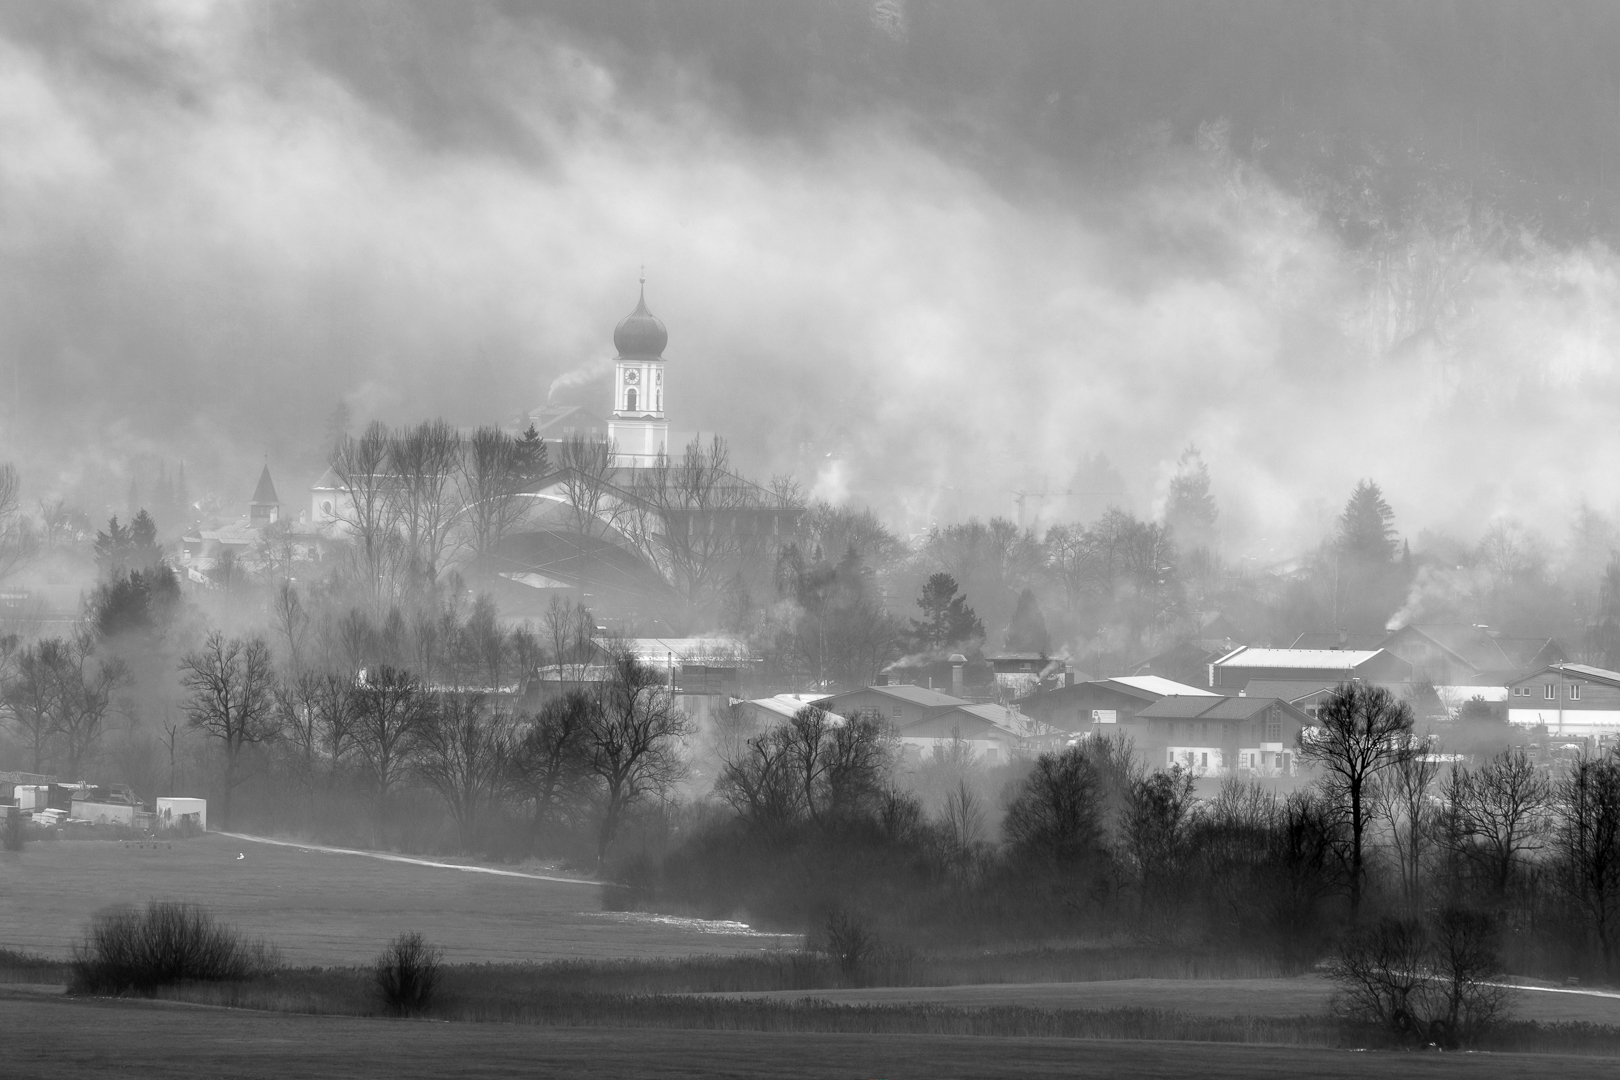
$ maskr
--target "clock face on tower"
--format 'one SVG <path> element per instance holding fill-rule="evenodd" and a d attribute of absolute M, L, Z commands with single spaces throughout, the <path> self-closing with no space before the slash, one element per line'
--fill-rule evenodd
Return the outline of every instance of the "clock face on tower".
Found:
<path fill-rule="evenodd" d="M 626 384 L 636 384 L 639 380 L 639 373 L 635 370 L 629 370 L 625 372 L 624 377 Z"/>

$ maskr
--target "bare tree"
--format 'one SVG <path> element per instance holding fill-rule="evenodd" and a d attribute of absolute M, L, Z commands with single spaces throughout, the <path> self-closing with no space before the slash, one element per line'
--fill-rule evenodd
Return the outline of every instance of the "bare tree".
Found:
<path fill-rule="evenodd" d="M 57 683 L 56 698 L 59 713 L 58 732 L 63 745 L 63 756 L 69 775 L 80 776 L 85 762 L 94 752 L 104 733 L 106 717 L 111 706 L 113 690 L 132 681 L 127 666 L 121 659 L 98 657 L 96 636 L 88 627 L 80 626 L 57 654 L 51 670 Z"/>
<path fill-rule="evenodd" d="M 662 673 L 623 653 L 615 660 L 610 678 L 599 685 L 597 705 L 590 714 L 586 754 L 587 767 L 598 780 L 602 805 L 598 842 L 598 866 L 604 861 L 628 810 L 647 797 L 663 795 L 687 773 L 681 754 L 681 742 L 691 733 L 691 723 L 674 702 Z"/>
<path fill-rule="evenodd" d="M 460 432 L 442 420 L 433 420 L 395 432 L 389 438 L 388 463 L 393 483 L 388 487 L 405 544 L 407 576 L 412 585 L 431 585 L 436 581 L 441 561 L 448 549 L 455 516 L 452 481 L 462 457 Z"/>
<path fill-rule="evenodd" d="M 344 493 L 334 508 L 335 516 L 349 528 L 357 573 L 365 585 L 374 617 L 380 617 L 393 587 L 393 577 L 400 555 L 395 478 L 391 474 L 391 435 L 381 422 L 372 422 L 359 438 L 345 435 L 335 444 L 328 462 Z"/>
<path fill-rule="evenodd" d="M 591 540 L 604 539 L 617 529 L 619 519 L 627 510 L 624 492 L 615 482 L 617 452 L 612 441 L 573 434 L 559 444 L 557 466 L 561 470 L 564 495 L 575 531 Z"/>
<path fill-rule="evenodd" d="M 662 568 L 691 611 L 707 605 L 731 576 L 740 571 L 750 555 L 758 555 L 762 545 L 774 546 L 769 530 L 763 530 L 768 493 L 731 471 L 728 443 L 716 435 L 706 447 L 695 437 L 676 461 L 661 455 L 653 466 L 638 471 L 633 495 L 643 524 L 633 531 L 646 554 Z"/>
<path fill-rule="evenodd" d="M 1481 866 L 1490 885 L 1498 897 L 1505 895 L 1523 855 L 1540 849 L 1545 840 L 1552 792 L 1550 782 L 1523 750 L 1509 750 L 1497 755 L 1475 771 L 1462 767 L 1455 770 L 1446 787 L 1446 799 L 1455 816 L 1454 831 L 1463 853 Z"/>
<path fill-rule="evenodd" d="M 284 580 L 274 590 L 270 599 L 270 622 L 286 653 L 291 674 L 296 678 L 304 671 L 305 654 L 311 619 L 301 600 L 296 586 L 291 580 Z"/>
<path fill-rule="evenodd" d="M 463 849 L 470 849 L 476 841 L 477 827 L 484 808 L 495 800 L 508 773 L 514 748 L 513 728 L 509 712 L 491 709 L 485 695 L 476 694 L 440 694 L 425 715 L 413 747 L 416 772 L 442 797 L 456 823 Z"/>
<path fill-rule="evenodd" d="M 535 805 L 531 825 L 531 846 L 538 844 L 543 829 L 562 815 L 574 796 L 581 794 L 587 778 L 587 741 L 594 724 L 597 701 L 592 695 L 576 690 L 546 702 L 526 725 L 514 754 L 513 778 L 516 785 Z"/>
<path fill-rule="evenodd" d="M 0 464 L 0 580 L 8 578 L 34 557 L 39 545 L 29 521 L 22 511 L 20 474 L 12 463 Z"/>
<path fill-rule="evenodd" d="M 583 604 L 566 602 L 559 597 L 553 596 L 544 615 L 544 631 L 551 658 L 556 670 L 559 693 L 569 681 L 577 684 L 583 681 L 586 669 L 595 657 L 594 635 L 595 631 L 594 621 L 589 611 Z"/>
<path fill-rule="evenodd" d="M 68 645 L 64 639 L 52 638 L 38 641 L 21 650 L 16 659 L 15 672 L 5 681 L 3 700 L 7 713 L 31 756 L 31 771 L 41 773 L 60 723 L 59 686 L 54 671 Z"/>
<path fill-rule="evenodd" d="M 1411 752 L 1409 735 L 1413 722 L 1410 706 L 1384 688 L 1356 682 L 1341 683 L 1319 706 L 1317 725 L 1299 732 L 1300 756 L 1325 770 L 1324 784 L 1348 814 L 1350 833 L 1349 886 L 1352 920 L 1359 915 L 1364 882 L 1364 833 L 1375 809 L 1375 787 L 1383 772 Z"/>
<path fill-rule="evenodd" d="M 545 445 L 531 427 L 530 438 L 515 439 L 498 428 L 481 426 L 465 441 L 457 477 L 457 484 L 474 564 L 481 569 L 487 569 L 491 557 L 509 531 L 521 521 L 530 508 L 525 493 L 545 472 L 548 466 Z"/>
<path fill-rule="evenodd" d="M 1603 758 L 1586 758 L 1576 761 L 1557 788 L 1558 817 L 1555 834 L 1560 859 L 1559 879 L 1571 900 L 1584 915 L 1596 937 L 1607 974 L 1615 974 L 1620 956 L 1620 757 L 1610 755 Z"/>
<path fill-rule="evenodd" d="M 531 691 L 543 660 L 543 647 L 531 624 L 526 622 L 510 631 L 510 648 L 517 677 L 517 692 L 520 697 L 526 697 Z"/>
<path fill-rule="evenodd" d="M 811 704 L 799 710 L 788 723 L 776 730 L 799 789 L 799 803 L 811 821 L 819 825 L 869 803 L 880 790 L 889 765 L 887 733 L 881 721 L 872 716 L 840 717 Z"/>
<path fill-rule="evenodd" d="M 355 693 L 353 716 L 353 742 L 372 781 L 375 814 L 374 837 L 379 841 L 390 795 L 406 774 L 413 744 L 430 717 L 431 703 L 416 678 L 404 669 L 383 665 L 369 673 Z"/>
<path fill-rule="evenodd" d="M 801 820 L 803 813 L 803 788 L 800 772 L 794 760 L 792 742 L 780 726 L 754 736 L 723 753 L 721 774 L 715 790 L 741 820 L 768 832 L 780 834 Z"/>
<path fill-rule="evenodd" d="M 240 771 L 244 749 L 275 737 L 274 674 L 269 646 L 261 637 L 228 638 L 214 630 L 200 649 L 187 653 L 181 662 L 182 684 L 189 695 L 183 707 L 191 725 L 219 740 L 225 759 L 223 794 L 220 821 L 228 830 L 231 826 L 233 793 L 242 779 Z"/>
<path fill-rule="evenodd" d="M 1397 757 L 1377 786 L 1378 809 L 1388 825 L 1391 851 L 1399 869 L 1402 891 L 1408 914 L 1414 915 L 1424 909 L 1423 870 L 1427 855 L 1434 845 L 1439 823 L 1439 810 L 1432 790 L 1439 773 L 1439 762 L 1431 753 L 1431 740 L 1413 740 L 1409 752 Z"/>

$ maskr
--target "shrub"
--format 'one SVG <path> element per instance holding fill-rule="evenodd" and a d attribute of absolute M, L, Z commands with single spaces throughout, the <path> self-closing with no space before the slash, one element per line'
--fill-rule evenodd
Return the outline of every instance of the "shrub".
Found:
<path fill-rule="evenodd" d="M 1501 974 L 1494 921 L 1484 913 L 1448 908 L 1426 920 L 1385 918 L 1352 934 L 1344 941 L 1330 971 L 1338 987 L 1334 1009 L 1348 1019 L 1377 1024 L 1401 1042 L 1445 1049 L 1477 1044 L 1508 1016 L 1508 991 L 1497 982 Z"/>
<path fill-rule="evenodd" d="M 866 963 L 877 950 L 878 942 L 868 926 L 859 917 L 844 909 L 836 909 L 828 915 L 825 926 L 826 951 L 835 961 L 845 979 L 853 981 L 859 978 Z"/>
<path fill-rule="evenodd" d="M 211 981 L 244 980 L 280 966 L 274 950 L 257 940 L 245 940 L 236 929 L 221 924 L 196 904 L 172 901 L 151 901 L 144 910 L 121 908 L 97 914 L 84 941 L 73 949 L 70 990 L 78 993 L 149 994 L 158 987 L 188 980 Z"/>
<path fill-rule="evenodd" d="M 15 852 L 23 850 L 25 841 L 25 824 L 21 813 L 14 807 L 0 807 L 0 846 L 6 851 Z"/>
<path fill-rule="evenodd" d="M 388 1010 L 398 1015 L 420 1014 L 431 1006 L 440 981 L 442 951 L 429 944 L 419 932 L 402 933 L 389 943 L 374 965 L 374 979 L 377 990 Z"/>

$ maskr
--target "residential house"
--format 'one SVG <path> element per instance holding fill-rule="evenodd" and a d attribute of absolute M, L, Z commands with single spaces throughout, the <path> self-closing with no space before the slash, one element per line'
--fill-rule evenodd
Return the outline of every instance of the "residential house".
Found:
<path fill-rule="evenodd" d="M 822 707 L 843 716 L 870 715 L 882 717 L 898 730 L 915 722 L 955 708 L 974 704 L 968 700 L 925 688 L 906 684 L 867 687 L 831 696 L 820 703 Z"/>
<path fill-rule="evenodd" d="M 1259 648 L 1243 646 L 1210 663 L 1207 683 L 1212 689 L 1240 691 L 1252 680 L 1283 681 L 1322 681 L 1326 683 L 1357 681 L 1386 686 L 1398 686 L 1412 681 L 1412 664 L 1385 650 L 1328 650 Z"/>
<path fill-rule="evenodd" d="M 1137 713 L 1135 744 L 1147 761 L 1165 769 L 1177 765 L 1198 776 L 1227 776 L 1238 772 L 1267 777 L 1294 774 L 1298 733 L 1312 722 L 1305 712 L 1278 698 L 1212 696 L 1168 696 Z"/>
<path fill-rule="evenodd" d="M 1499 687 L 1524 676 L 1571 659 L 1558 639 L 1547 637 L 1515 637 L 1502 635 L 1483 626 L 1468 624 L 1410 624 L 1391 633 L 1378 647 L 1397 655 L 1412 665 L 1415 679 L 1443 687 Z"/>
<path fill-rule="evenodd" d="M 915 761 L 932 752 L 939 752 L 960 745 L 990 764 L 1006 761 L 1023 743 L 1030 730 L 1026 719 L 1015 709 L 991 703 L 965 704 L 936 711 L 895 729 L 894 733 L 908 759 Z"/>
<path fill-rule="evenodd" d="M 1520 728 L 1545 727 L 1549 735 L 1555 737 L 1599 737 L 1620 735 L 1620 672 L 1582 664 L 1562 663 L 1548 666 L 1508 683 L 1508 722 Z"/>
<path fill-rule="evenodd" d="M 1174 695 L 1215 697 L 1211 691 L 1156 676 L 1124 676 L 1114 678 L 1088 681 L 1037 693 L 1019 700 L 1018 704 L 1023 713 L 1042 727 L 1072 734 L 1111 733 L 1116 731 L 1131 734 L 1131 724 L 1142 709 L 1166 697 Z"/>

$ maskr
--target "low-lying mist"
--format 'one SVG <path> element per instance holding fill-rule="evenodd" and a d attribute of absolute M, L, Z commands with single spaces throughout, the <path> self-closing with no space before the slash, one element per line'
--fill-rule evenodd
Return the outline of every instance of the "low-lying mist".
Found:
<path fill-rule="evenodd" d="M 580 44 L 542 19 L 513 20 L 488 7 L 437 39 L 430 20 L 370 8 L 371 35 L 336 46 L 312 31 L 303 8 L 142 5 L 11 10 L 0 22 L 0 380 L 9 449 L 31 488 L 122 511 L 131 475 L 183 459 L 193 488 L 241 501 L 267 456 L 290 503 L 320 469 L 326 419 L 341 399 L 358 424 L 441 412 L 454 423 L 511 422 L 567 374 L 601 365 L 645 263 L 649 305 L 670 327 L 668 409 L 676 432 L 723 431 L 752 473 L 794 472 L 815 496 L 875 506 L 904 533 L 969 515 L 1010 514 L 1015 490 L 1053 493 L 1025 503 L 1026 520 L 1070 518 L 1078 462 L 1103 452 L 1122 475 L 1128 509 L 1159 513 L 1179 453 L 1194 442 L 1210 464 L 1227 553 L 1280 558 L 1319 538 L 1358 477 L 1376 477 L 1406 526 L 1476 534 L 1503 516 L 1555 533 L 1582 499 L 1605 509 L 1620 500 L 1611 468 L 1620 433 L 1607 416 L 1620 337 L 1620 260 L 1603 244 L 1554 246 L 1444 185 L 1417 194 L 1408 222 L 1351 246 L 1333 225 L 1331 200 L 1284 189 L 1210 123 L 1190 142 L 1145 128 L 1099 169 L 1009 179 L 937 144 L 897 109 L 858 110 L 807 137 L 763 133 L 735 119 L 697 70 L 670 69 L 662 102 L 622 89 L 625 55 Z M 590 379 L 557 392 L 596 405 L 608 388 Z"/>

